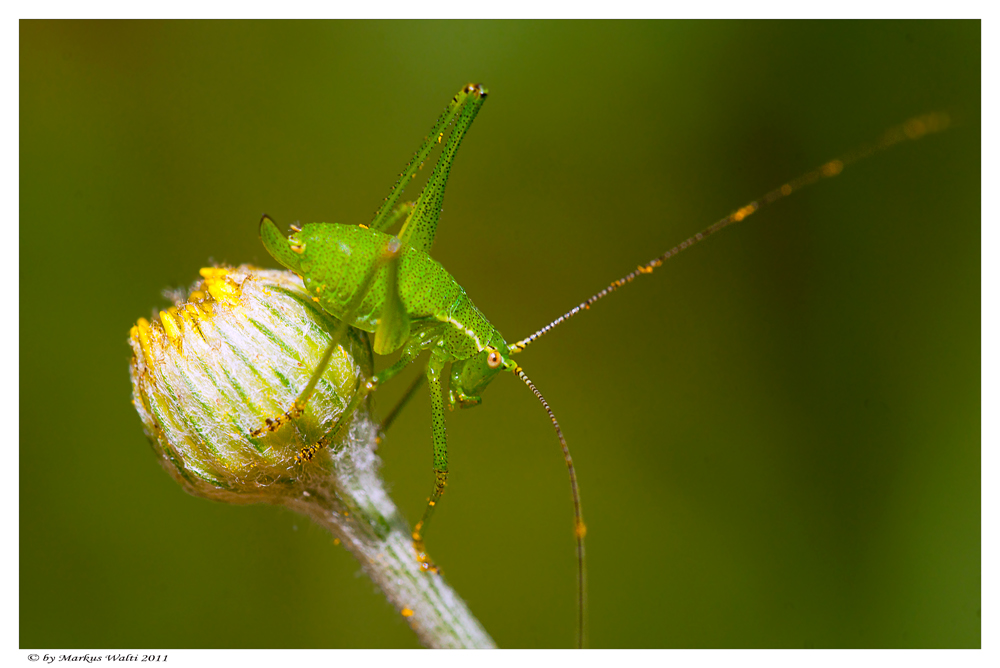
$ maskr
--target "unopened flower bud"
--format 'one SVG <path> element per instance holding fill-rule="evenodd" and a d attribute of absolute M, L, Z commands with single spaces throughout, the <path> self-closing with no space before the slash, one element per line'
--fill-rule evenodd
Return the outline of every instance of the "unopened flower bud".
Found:
<path fill-rule="evenodd" d="M 372 358 L 365 334 L 349 329 L 306 406 L 303 414 L 279 429 L 254 437 L 251 433 L 289 409 L 313 373 L 328 344 L 337 323 L 314 303 L 293 273 L 240 266 L 236 268 L 206 268 L 186 298 L 151 322 L 141 318 L 131 331 L 133 399 L 148 436 L 164 467 L 191 493 L 233 503 L 272 502 L 301 493 L 304 467 L 296 462 L 296 455 L 328 434 L 358 388 L 361 378 L 372 373 Z M 323 471 L 322 462 L 312 462 L 310 470 Z"/>
<path fill-rule="evenodd" d="M 373 369 L 372 349 L 367 334 L 349 327 L 303 410 L 289 411 L 317 368 L 339 323 L 317 306 L 294 273 L 245 267 L 201 269 L 202 281 L 152 322 L 141 318 L 131 330 L 133 400 L 147 435 L 164 468 L 192 494 L 231 503 L 267 502 L 282 505 L 309 517 L 330 530 L 360 561 L 364 570 L 383 591 L 425 645 L 433 647 L 491 647 L 493 641 L 440 575 L 423 572 L 413 548 L 409 528 L 385 490 L 374 449 L 377 428 L 370 416 L 370 401 L 362 401 L 354 415 L 342 415 Z"/>

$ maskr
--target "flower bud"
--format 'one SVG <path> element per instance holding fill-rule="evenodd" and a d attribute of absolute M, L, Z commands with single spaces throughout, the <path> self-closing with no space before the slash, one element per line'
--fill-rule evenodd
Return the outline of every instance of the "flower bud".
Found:
<path fill-rule="evenodd" d="M 309 381 L 338 323 L 317 306 L 293 272 L 257 269 L 246 265 L 236 268 L 202 268 L 202 278 L 176 306 L 160 312 L 153 323 L 141 318 L 131 330 L 133 402 L 140 415 L 146 434 L 165 469 L 192 494 L 235 503 L 278 502 L 301 493 L 308 470 L 318 474 L 329 468 L 330 452 L 339 446 L 334 442 L 305 467 L 295 461 L 297 453 L 327 436 L 372 368 L 372 353 L 366 334 L 349 328 L 300 416 L 276 430 L 252 436 L 265 422 L 286 412 Z M 369 410 L 366 401 L 359 411 Z"/>
<path fill-rule="evenodd" d="M 392 502 L 379 475 L 379 461 L 374 451 L 376 430 L 368 401 L 362 401 L 357 411 L 337 422 L 373 370 L 372 348 L 366 333 L 349 327 L 302 412 L 273 430 L 263 429 L 267 419 L 285 415 L 309 381 L 339 324 L 317 306 L 294 273 L 243 267 L 201 269 L 202 279 L 177 303 L 151 322 L 141 318 L 131 330 L 133 402 L 163 467 L 191 494 L 232 503 L 273 502 L 305 515 L 328 529 L 353 554 L 426 646 L 434 647 L 493 647 L 492 640 L 459 597 L 439 575 L 424 572 L 412 546 L 411 529 Z M 307 448 L 311 457 L 296 457 Z"/>

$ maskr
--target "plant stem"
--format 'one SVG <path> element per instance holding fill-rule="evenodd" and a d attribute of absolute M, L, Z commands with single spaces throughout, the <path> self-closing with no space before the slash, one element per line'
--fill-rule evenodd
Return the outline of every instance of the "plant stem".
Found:
<path fill-rule="evenodd" d="M 355 414 L 346 437 L 331 454 L 329 465 L 303 484 L 301 494 L 286 498 L 283 505 L 311 518 L 331 531 L 360 562 L 364 571 L 382 590 L 390 601 L 407 620 L 423 645 L 433 648 L 492 648 L 496 645 L 462 600 L 440 575 L 422 571 L 413 549 L 409 526 L 400 514 L 386 491 L 379 473 L 380 461 L 375 453 L 376 429 L 366 404 Z"/>

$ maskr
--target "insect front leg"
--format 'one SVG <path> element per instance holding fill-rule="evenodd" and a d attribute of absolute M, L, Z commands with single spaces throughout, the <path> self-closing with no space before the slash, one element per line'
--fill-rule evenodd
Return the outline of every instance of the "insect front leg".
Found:
<path fill-rule="evenodd" d="M 318 452 L 332 442 L 337 440 L 339 434 L 350 421 L 350 419 L 367 396 L 399 373 L 412 363 L 422 350 L 418 341 L 414 339 L 403 351 L 399 360 L 394 364 L 375 375 L 361 386 L 339 418 L 327 434 L 314 444 L 304 447 L 297 453 L 295 460 L 298 465 L 313 459 Z"/>
<path fill-rule="evenodd" d="M 434 487 L 422 517 L 415 526 L 412 535 L 414 549 L 423 570 L 436 573 L 440 570 L 428 557 L 423 537 L 423 533 L 430 518 L 445 490 L 448 475 L 447 444 L 444 405 L 442 394 L 441 377 L 446 362 L 432 352 L 431 358 L 426 366 L 425 373 L 430 392 L 432 415 L 432 429 L 434 472 L 435 479 Z"/>

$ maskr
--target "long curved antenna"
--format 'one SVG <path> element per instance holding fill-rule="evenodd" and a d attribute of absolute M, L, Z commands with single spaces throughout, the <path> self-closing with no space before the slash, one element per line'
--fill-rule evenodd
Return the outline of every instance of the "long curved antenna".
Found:
<path fill-rule="evenodd" d="M 577 546 L 578 627 L 578 647 L 582 649 L 585 645 L 586 639 L 586 580 L 584 538 L 586 534 L 586 527 L 583 521 L 578 482 L 572 458 L 565 438 L 558 422 L 546 400 L 528 377 L 520 366 L 516 366 L 513 370 L 514 374 L 527 385 L 539 401 L 548 415 L 560 442 L 565 462 L 567 466 L 570 480 L 574 510 L 574 530 Z"/>
<path fill-rule="evenodd" d="M 788 196 L 794 192 L 823 179 L 836 176 L 847 166 L 905 141 L 918 139 L 928 134 L 946 130 L 951 121 L 947 113 L 936 112 L 915 117 L 899 125 L 892 127 L 873 143 L 860 146 L 852 151 L 776 188 L 688 238 L 661 255 L 614 282 L 588 299 L 529 336 L 510 346 L 511 353 L 519 353 L 536 340 L 581 311 L 589 309 L 591 305 L 641 275 L 650 273 L 669 259 L 711 235 L 734 223 L 740 222 L 765 206 Z"/>

